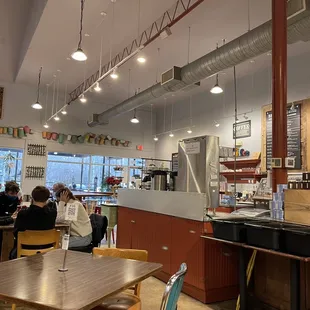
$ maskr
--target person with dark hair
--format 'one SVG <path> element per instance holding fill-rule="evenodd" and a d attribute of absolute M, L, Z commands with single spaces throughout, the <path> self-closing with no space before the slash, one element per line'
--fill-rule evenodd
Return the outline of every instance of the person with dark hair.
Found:
<path fill-rule="evenodd" d="M 71 222 L 71 229 L 69 243 L 69 248 L 82 247 L 90 245 L 92 241 L 92 228 L 90 220 L 88 215 L 84 207 L 80 201 L 76 199 L 72 192 L 67 188 L 59 190 L 56 194 L 56 198 L 58 202 L 57 217 L 57 221 L 65 221 L 65 216 L 67 204 L 72 204 L 76 207 L 77 213 L 77 220 Z"/>
<path fill-rule="evenodd" d="M 29 208 L 20 210 L 17 216 L 14 227 L 14 231 L 15 241 L 13 250 L 11 252 L 10 257 L 11 259 L 16 257 L 16 251 L 18 232 L 22 231 L 31 230 L 49 230 L 55 228 L 55 223 L 57 215 L 57 210 L 47 207 L 46 205 L 50 195 L 49 191 L 46 187 L 42 186 L 38 186 L 33 189 L 31 196 L 32 196 L 32 202 Z"/>
<path fill-rule="evenodd" d="M 12 181 L 10 181 L 5 183 L 5 191 L 0 193 L 0 217 L 5 216 L 12 215 L 16 210 L 19 203 L 18 192 L 19 194 L 20 190 L 19 186 L 16 182 Z"/>

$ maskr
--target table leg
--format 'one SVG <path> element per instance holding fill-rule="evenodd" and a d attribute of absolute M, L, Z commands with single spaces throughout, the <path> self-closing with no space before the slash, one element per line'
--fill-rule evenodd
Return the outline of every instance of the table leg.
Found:
<path fill-rule="evenodd" d="M 290 262 L 291 269 L 290 272 L 291 279 L 290 283 L 291 303 L 291 310 L 299 310 L 300 308 L 300 262 L 299 260 L 291 259 Z"/>
<path fill-rule="evenodd" d="M 240 310 L 247 310 L 247 280 L 246 271 L 247 267 L 246 256 L 246 252 L 244 248 L 240 246 L 239 251 L 239 278 L 240 298 Z"/>
<path fill-rule="evenodd" d="M 108 248 L 112 247 L 111 246 L 111 239 L 112 227 L 108 227 L 107 230 L 108 237 L 107 235 L 108 239 L 107 238 L 108 241 Z"/>

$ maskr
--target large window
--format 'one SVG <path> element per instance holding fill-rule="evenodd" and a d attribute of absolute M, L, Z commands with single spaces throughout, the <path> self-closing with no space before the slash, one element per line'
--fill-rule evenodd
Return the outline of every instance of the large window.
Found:
<path fill-rule="evenodd" d="M 5 182 L 10 181 L 16 181 L 19 185 L 21 184 L 22 176 L 21 174 L 22 170 L 22 166 L 23 150 L 19 149 L 0 148 L 0 190 L 4 190 L 3 189 Z"/>
<path fill-rule="evenodd" d="M 49 153 L 48 158 L 46 184 L 50 189 L 54 183 L 60 182 L 64 183 L 73 190 L 92 191 L 101 191 L 105 189 L 105 179 L 111 176 L 123 178 L 122 179 L 121 187 L 128 187 L 128 184 L 135 178 L 141 177 L 142 159 L 135 159 L 101 156 L 82 155 L 62 153 Z"/>

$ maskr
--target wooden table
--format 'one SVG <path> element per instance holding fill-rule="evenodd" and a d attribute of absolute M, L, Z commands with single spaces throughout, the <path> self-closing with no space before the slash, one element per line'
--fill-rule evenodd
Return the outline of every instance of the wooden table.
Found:
<path fill-rule="evenodd" d="M 162 265 L 156 263 L 152 263 L 123 259 L 112 257 L 94 257 L 90 254 L 70 251 L 67 254 L 67 264 L 68 272 L 61 273 L 57 270 L 63 263 L 64 250 L 55 250 L 42 255 L 40 254 L 15 260 L 5 262 L 0 264 L 0 299 L 8 302 L 31 307 L 37 309 L 78 310 L 82 309 L 84 310 L 91 309 L 100 304 L 107 297 L 122 291 L 143 280 L 149 277 L 161 269 Z"/>
<path fill-rule="evenodd" d="M 111 196 L 114 194 L 111 192 L 91 192 L 77 191 L 73 191 L 73 195 L 77 198 L 81 200 L 82 199 L 84 199 L 88 197 L 100 197 Z"/>
<path fill-rule="evenodd" d="M 240 302 L 240 310 L 247 310 L 247 274 L 246 276 L 247 264 L 248 264 L 245 251 L 248 249 L 254 250 L 266 253 L 273 255 L 281 256 L 290 259 L 290 265 L 291 283 L 290 287 L 291 301 L 291 310 L 300 310 L 300 262 L 310 262 L 310 257 L 303 257 L 272 250 L 249 245 L 244 243 L 234 242 L 222 239 L 214 238 L 213 236 L 205 235 L 200 236 L 204 238 L 224 243 L 239 247 L 239 268 Z"/>
<path fill-rule="evenodd" d="M 0 226 L 0 233 L 2 233 L 2 244 L 1 253 L 0 262 L 7 261 L 9 258 L 9 254 L 12 249 L 14 245 L 14 234 L 13 236 L 14 228 L 14 224 L 10 224 L 12 225 Z M 62 231 L 62 230 L 66 230 L 69 226 L 69 224 L 65 223 L 55 223 L 55 228 Z"/>

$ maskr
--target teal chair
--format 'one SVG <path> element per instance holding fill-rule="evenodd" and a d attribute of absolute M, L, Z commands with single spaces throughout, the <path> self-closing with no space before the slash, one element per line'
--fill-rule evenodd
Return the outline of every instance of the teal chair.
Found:
<path fill-rule="evenodd" d="M 176 310 L 177 308 L 177 304 L 182 288 L 185 276 L 187 271 L 187 267 L 186 263 L 182 263 L 178 272 L 173 275 L 169 280 L 166 286 L 163 296 L 161 305 L 160 310 Z"/>

